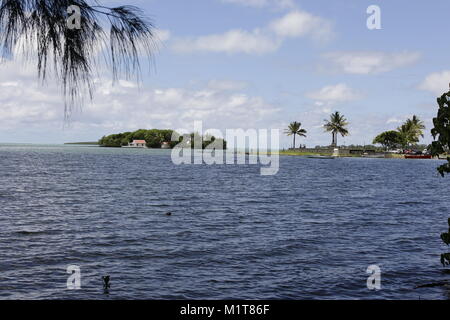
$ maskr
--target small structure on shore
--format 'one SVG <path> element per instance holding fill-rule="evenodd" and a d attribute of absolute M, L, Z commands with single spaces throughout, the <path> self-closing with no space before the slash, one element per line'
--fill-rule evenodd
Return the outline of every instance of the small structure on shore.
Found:
<path fill-rule="evenodd" d="M 132 140 L 134 141 L 130 143 L 129 142 L 128 147 L 133 148 L 146 148 L 146 144 L 147 144 L 145 140 Z"/>
<path fill-rule="evenodd" d="M 161 146 L 161 149 L 171 149 L 170 143 L 168 142 L 163 142 Z"/>
<path fill-rule="evenodd" d="M 340 153 L 340 152 L 339 148 L 334 148 L 333 151 L 332 157 L 339 157 Z"/>

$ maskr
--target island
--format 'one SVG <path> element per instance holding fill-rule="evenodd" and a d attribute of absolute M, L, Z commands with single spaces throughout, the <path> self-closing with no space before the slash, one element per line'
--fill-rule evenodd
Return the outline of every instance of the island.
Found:
<path fill-rule="evenodd" d="M 98 141 L 98 145 L 102 147 L 121 148 L 141 148 L 164 149 L 172 149 L 181 143 L 185 143 L 193 148 L 199 148 L 199 146 L 204 149 L 208 148 L 212 143 L 215 149 L 221 149 L 225 150 L 227 145 L 226 141 L 212 136 L 202 136 L 196 133 L 192 133 L 189 135 L 181 135 L 170 129 L 149 129 L 151 130 L 141 129 L 133 132 L 127 132 L 109 135 L 103 137 Z"/>

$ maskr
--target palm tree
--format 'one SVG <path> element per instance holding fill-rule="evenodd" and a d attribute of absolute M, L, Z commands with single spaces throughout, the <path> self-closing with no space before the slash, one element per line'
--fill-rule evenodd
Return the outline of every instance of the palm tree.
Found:
<path fill-rule="evenodd" d="M 44 82 L 49 71 L 54 70 L 55 75 L 61 82 L 66 104 L 66 114 L 76 103 L 81 103 L 84 95 L 88 94 L 92 99 L 93 79 L 94 69 L 99 66 L 98 49 L 108 49 L 108 53 L 103 55 L 115 81 L 121 73 L 128 77 L 135 76 L 139 80 L 140 62 L 140 57 L 145 56 L 151 57 L 155 44 L 155 35 L 153 26 L 140 9 L 134 6 L 105 7 L 97 0 L 0 0 L 0 48 L 3 58 L 12 59 L 18 52 L 26 58 L 37 57 L 38 78 Z M 74 16 L 75 8 L 79 9 L 78 23 L 79 27 L 73 28 L 69 23 Z"/>
<path fill-rule="evenodd" d="M 293 147 L 295 150 L 296 144 L 296 137 L 297 135 L 301 137 L 306 137 L 306 135 L 307 131 L 305 129 L 301 128 L 302 124 L 299 122 L 292 122 L 285 131 L 285 133 L 289 136 L 293 136 Z"/>
<path fill-rule="evenodd" d="M 423 130 L 427 129 L 426 128 L 423 121 L 422 121 L 415 115 L 411 118 L 413 119 L 408 119 L 407 122 L 411 127 L 414 133 L 414 134 L 417 138 L 421 137 L 424 138 Z"/>
<path fill-rule="evenodd" d="M 400 141 L 403 148 L 404 149 L 405 149 L 412 143 L 417 142 L 419 142 L 415 140 L 413 136 L 412 131 L 411 123 L 405 123 L 397 129 L 400 135 Z"/>
<path fill-rule="evenodd" d="M 332 134 L 332 142 L 331 146 L 336 147 L 337 145 L 337 140 L 338 134 L 341 134 L 343 138 L 344 137 L 348 135 L 349 135 L 349 130 L 345 127 L 347 127 L 349 123 L 348 123 L 346 118 L 338 112 L 334 112 L 330 117 L 330 120 L 324 120 L 325 122 L 324 129 L 325 127 L 326 132 L 331 132 Z"/>
<path fill-rule="evenodd" d="M 411 144 L 417 143 L 420 141 L 420 137 L 424 138 L 423 130 L 426 128 L 423 122 L 415 114 L 412 119 L 408 119 L 404 124 L 397 129 L 402 139 L 402 143 L 404 148 Z"/>

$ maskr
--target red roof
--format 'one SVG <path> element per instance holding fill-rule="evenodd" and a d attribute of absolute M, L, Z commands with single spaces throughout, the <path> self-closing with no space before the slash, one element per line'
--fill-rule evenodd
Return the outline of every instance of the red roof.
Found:
<path fill-rule="evenodd" d="M 144 140 L 135 140 L 134 139 L 133 144 L 146 144 L 146 141 Z"/>

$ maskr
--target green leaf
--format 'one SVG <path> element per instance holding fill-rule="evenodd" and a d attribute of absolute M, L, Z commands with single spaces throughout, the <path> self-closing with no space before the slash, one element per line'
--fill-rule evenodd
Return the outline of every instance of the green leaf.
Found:
<path fill-rule="evenodd" d="M 443 233 L 442 235 L 441 233 L 441 238 L 446 245 L 450 245 L 450 233 Z"/>
<path fill-rule="evenodd" d="M 445 253 L 447 254 L 442 254 L 441 257 L 441 263 L 445 266 L 443 267 L 450 265 L 450 253 Z"/>
<path fill-rule="evenodd" d="M 448 125 L 450 121 L 450 117 L 449 100 L 450 92 L 444 94 L 439 98 L 437 100 L 439 107 L 437 116 L 433 120 L 434 127 L 431 132 L 435 140 L 432 144 L 431 153 L 435 156 L 440 155 L 444 153 L 448 153 L 450 148 L 450 126 Z M 450 157 L 447 163 L 442 165 L 438 168 L 438 172 L 443 176 L 450 173 Z"/>

